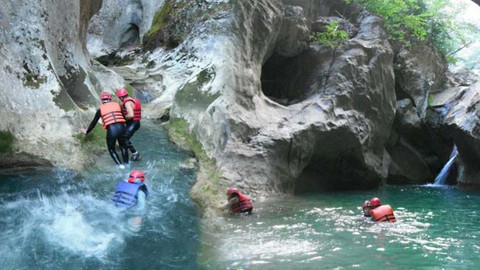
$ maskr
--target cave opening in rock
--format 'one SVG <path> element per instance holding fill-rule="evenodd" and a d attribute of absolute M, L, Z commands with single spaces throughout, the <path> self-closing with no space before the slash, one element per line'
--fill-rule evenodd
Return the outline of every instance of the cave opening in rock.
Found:
<path fill-rule="evenodd" d="M 139 27 L 135 24 L 131 23 L 129 28 L 122 34 L 120 41 L 120 48 L 126 48 L 139 45 L 140 41 L 140 34 Z"/>
<path fill-rule="evenodd" d="M 295 194 L 301 194 L 315 192 L 333 191 L 354 190 L 363 190 L 375 188 L 380 183 L 378 177 L 370 171 L 365 168 L 365 164 L 356 157 L 348 154 L 341 154 L 333 159 L 316 156 L 313 157 L 309 165 L 305 167 L 295 184 L 294 191 Z"/>
<path fill-rule="evenodd" d="M 283 105 L 289 105 L 297 103 L 305 99 L 315 91 L 321 83 L 321 74 L 318 74 L 318 67 L 321 63 L 320 55 L 312 50 L 308 50 L 297 56 L 291 57 L 287 57 L 277 54 L 273 54 L 265 63 L 262 68 L 261 80 L 263 93 L 271 99 Z"/>

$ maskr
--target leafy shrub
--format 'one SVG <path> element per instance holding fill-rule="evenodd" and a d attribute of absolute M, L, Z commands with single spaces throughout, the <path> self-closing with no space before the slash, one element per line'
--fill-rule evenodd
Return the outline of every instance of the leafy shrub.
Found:
<path fill-rule="evenodd" d="M 348 4 L 353 2 L 362 5 L 372 12 L 382 17 L 385 22 L 385 27 L 391 41 L 396 41 L 408 46 L 410 46 L 412 37 L 418 40 L 423 40 L 428 36 L 427 19 L 432 15 L 428 13 L 422 0 L 346 0 L 345 2 Z"/>
<path fill-rule="evenodd" d="M 462 14 L 461 10 L 467 8 L 460 3 L 453 4 L 448 0 L 431 0 L 428 7 L 429 11 L 432 15 L 428 22 L 428 30 L 432 40 L 435 45 L 446 58 L 448 62 L 453 63 L 457 61 L 455 54 L 461 50 L 468 47 L 473 43 L 478 40 L 480 36 L 477 28 L 473 25 L 463 20 L 463 18 L 458 18 L 458 14 Z"/>
<path fill-rule="evenodd" d="M 459 21 L 455 18 L 462 7 L 457 4 L 453 5 L 449 0 L 345 0 L 346 4 L 355 3 L 360 4 L 372 12 L 382 17 L 385 22 L 385 27 L 391 41 L 400 43 L 409 47 L 412 42 L 430 39 L 449 62 L 456 62 L 454 55 L 458 50 L 469 46 L 479 36 L 475 27 L 471 24 Z"/>
<path fill-rule="evenodd" d="M 331 47 L 329 48 L 333 48 L 337 47 L 344 41 L 348 38 L 348 34 L 347 31 L 343 30 L 339 30 L 339 24 L 337 21 L 333 21 L 328 25 L 326 25 L 326 32 L 316 32 L 308 38 L 310 42 L 317 42 L 324 45 Z"/>

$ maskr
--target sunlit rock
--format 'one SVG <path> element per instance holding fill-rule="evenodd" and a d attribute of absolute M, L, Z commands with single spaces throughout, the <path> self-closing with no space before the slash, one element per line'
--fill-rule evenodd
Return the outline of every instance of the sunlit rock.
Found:
<path fill-rule="evenodd" d="M 12 153 L 24 152 L 39 157 L 42 164 L 44 158 L 54 164 L 76 168 L 81 166 L 91 157 L 91 153 L 84 153 L 76 136 L 80 127 L 86 127 L 94 112 L 91 108 L 99 104 L 98 94 L 102 89 L 112 91 L 115 87 L 124 84 L 122 79 L 103 70 L 93 69 L 85 46 L 86 24 L 88 20 L 101 6 L 101 1 L 74 0 L 60 1 L 52 5 L 37 1 L 21 1 L 5 1 L 0 12 L 0 23 L 1 27 L 0 44 L 1 65 L 0 76 L 2 87 L 0 94 L 0 113 L 2 117 L 0 124 L 0 130 L 8 132 L 15 137 Z M 108 85 L 108 87 L 95 88 L 94 85 Z M 8 158 L 15 159 L 15 155 Z"/>

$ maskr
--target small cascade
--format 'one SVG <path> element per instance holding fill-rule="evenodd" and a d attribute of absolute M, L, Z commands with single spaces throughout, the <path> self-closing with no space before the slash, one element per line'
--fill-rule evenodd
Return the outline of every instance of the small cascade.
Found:
<path fill-rule="evenodd" d="M 433 185 L 444 185 L 445 182 L 450 172 L 450 170 L 458 154 L 458 151 L 456 146 L 455 144 L 451 153 L 448 161 L 444 166 L 440 172 L 436 177 Z"/>

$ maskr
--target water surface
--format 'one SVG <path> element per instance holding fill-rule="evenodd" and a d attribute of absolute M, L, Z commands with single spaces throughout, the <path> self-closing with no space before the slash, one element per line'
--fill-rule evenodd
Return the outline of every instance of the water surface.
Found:
<path fill-rule="evenodd" d="M 282 197 L 262 202 L 254 201 L 254 215 L 247 217 L 225 216 L 218 219 L 215 226 L 201 226 L 195 207 L 188 194 L 196 172 L 179 168 L 190 156 L 170 143 L 163 129 L 157 124 L 145 122 L 133 142 L 145 157 L 126 171 L 117 169 L 107 154 L 88 170 L 78 173 L 58 168 L 51 171 L 31 171 L 13 175 L 0 175 L 0 247 L 1 269 L 314 269 L 477 269 L 480 262 L 480 233 L 478 229 L 480 222 L 480 193 L 453 187 L 417 186 L 391 186 L 371 191 L 324 193 Z M 131 224 L 132 214 L 113 207 L 110 200 L 117 182 L 126 178 L 131 168 L 145 170 L 151 194 L 148 199 L 148 210 L 139 232 L 133 230 Z M 375 195 L 394 208 L 398 223 L 378 224 L 362 217 L 360 204 Z"/>
<path fill-rule="evenodd" d="M 179 165 L 191 156 L 179 149 L 168 141 L 165 131 L 157 124 L 142 121 L 142 127 L 133 138 L 133 143 L 143 155 L 143 161 L 132 163 L 130 168 L 123 170 L 117 169 L 112 160 L 107 154 L 98 160 L 96 165 L 81 173 L 77 173 L 59 168 L 49 171 L 30 171 L 15 175 L 0 175 L 0 256 L 2 263 L 1 269 L 197 269 L 196 260 L 199 241 L 199 230 L 197 213 L 194 204 L 189 200 L 188 192 L 195 175 L 194 170 L 179 170 Z M 145 171 L 150 194 L 148 198 L 148 210 L 138 233 L 132 226 L 132 213 L 121 211 L 109 203 L 117 182 L 127 178 L 129 172 L 134 169 L 140 169 Z"/>
<path fill-rule="evenodd" d="M 405 269 L 477 269 L 480 262 L 480 233 L 478 229 L 480 222 L 480 196 L 478 192 L 462 190 L 450 187 L 412 186 L 408 187 L 390 186 L 378 190 L 366 192 L 349 192 L 327 193 L 283 198 L 255 204 L 254 215 L 247 217 L 228 216 L 215 228 L 211 228 L 204 234 L 202 262 L 212 269 Z M 394 224 L 388 223 L 375 223 L 362 217 L 360 206 L 362 202 L 373 196 L 380 197 L 384 203 L 393 205 L 398 222 Z"/>

